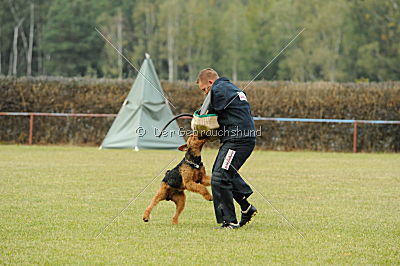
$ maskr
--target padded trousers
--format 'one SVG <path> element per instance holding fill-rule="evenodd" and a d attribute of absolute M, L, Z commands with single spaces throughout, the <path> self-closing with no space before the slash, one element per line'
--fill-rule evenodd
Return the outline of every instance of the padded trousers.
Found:
<path fill-rule="evenodd" d="M 235 139 L 226 141 L 221 145 L 216 159 L 213 166 L 211 183 L 213 198 L 214 209 L 216 217 L 217 223 L 228 223 L 237 221 L 233 199 L 237 201 L 241 199 L 248 198 L 253 192 L 249 185 L 244 181 L 237 171 L 240 169 L 252 152 L 255 146 L 255 138 L 243 138 L 241 139 Z M 232 149 L 235 152 L 227 152 Z M 231 162 L 230 163 L 229 167 L 226 166 Z M 233 158 L 232 153 L 234 153 Z M 227 170 L 223 168 L 228 168 Z"/>

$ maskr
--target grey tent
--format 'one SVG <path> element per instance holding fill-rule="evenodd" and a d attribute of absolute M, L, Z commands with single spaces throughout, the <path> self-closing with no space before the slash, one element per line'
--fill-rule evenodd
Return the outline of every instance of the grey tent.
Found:
<path fill-rule="evenodd" d="M 185 143 L 183 137 L 179 135 L 179 128 L 176 121 L 169 125 L 164 135 L 159 138 L 158 135 L 163 127 L 173 116 L 173 114 L 164 96 L 164 93 L 152 62 L 147 53 L 143 63 L 131 89 L 119 112 L 99 149 L 118 148 L 122 149 L 127 148 L 138 150 L 141 149 L 175 149 Z"/>

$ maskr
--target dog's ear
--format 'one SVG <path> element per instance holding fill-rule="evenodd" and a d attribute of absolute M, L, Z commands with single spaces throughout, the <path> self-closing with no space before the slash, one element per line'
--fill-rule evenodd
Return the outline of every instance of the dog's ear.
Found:
<path fill-rule="evenodd" d="M 183 151 L 187 151 L 188 149 L 188 148 L 187 144 L 185 144 L 181 146 L 178 148 L 178 150 Z"/>

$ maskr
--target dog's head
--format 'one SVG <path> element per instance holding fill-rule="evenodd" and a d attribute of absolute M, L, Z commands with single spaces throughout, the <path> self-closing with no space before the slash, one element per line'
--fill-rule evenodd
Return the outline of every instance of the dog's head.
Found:
<path fill-rule="evenodd" d="M 208 138 L 208 137 L 199 136 L 194 134 L 191 134 L 187 140 L 186 144 L 183 145 L 178 148 L 181 151 L 186 151 L 189 149 L 196 152 L 201 152 L 201 150 L 204 144 L 207 142 Z"/>

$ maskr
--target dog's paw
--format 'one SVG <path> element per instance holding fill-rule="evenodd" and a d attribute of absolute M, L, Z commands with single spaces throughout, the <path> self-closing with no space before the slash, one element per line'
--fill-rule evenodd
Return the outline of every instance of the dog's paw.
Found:
<path fill-rule="evenodd" d="M 212 195 L 206 195 L 204 198 L 209 201 L 212 201 L 213 200 Z"/>

